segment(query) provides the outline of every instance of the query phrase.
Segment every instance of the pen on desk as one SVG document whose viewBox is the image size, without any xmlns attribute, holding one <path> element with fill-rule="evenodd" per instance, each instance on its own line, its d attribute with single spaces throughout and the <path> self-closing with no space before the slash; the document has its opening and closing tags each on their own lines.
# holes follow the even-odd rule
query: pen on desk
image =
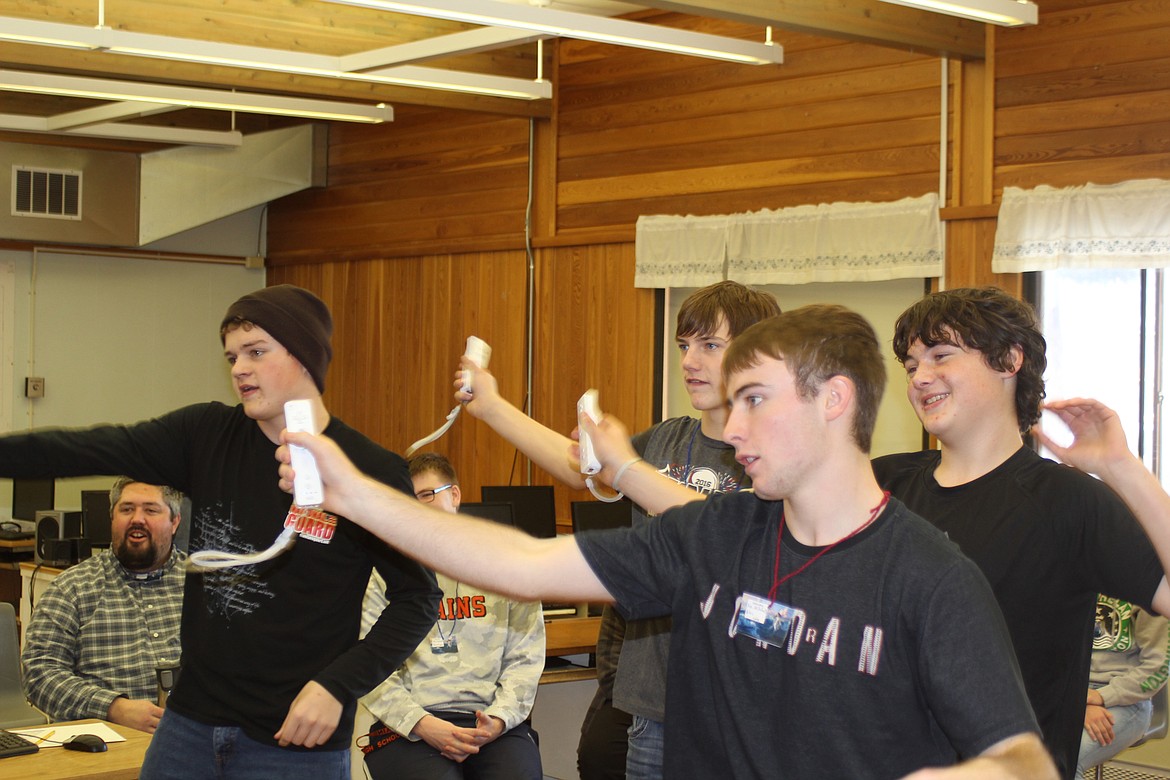
<svg viewBox="0 0 1170 780">
<path fill-rule="evenodd" d="M 42 743 L 54 734 L 56 730 L 51 730 L 46 733 L 38 737 L 35 744 L 39 745 Z"/>
</svg>

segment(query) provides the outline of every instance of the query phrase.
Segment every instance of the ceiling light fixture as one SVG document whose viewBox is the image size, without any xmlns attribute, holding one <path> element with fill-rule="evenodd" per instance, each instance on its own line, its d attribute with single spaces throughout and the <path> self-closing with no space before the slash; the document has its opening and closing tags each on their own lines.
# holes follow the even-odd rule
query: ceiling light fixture
<svg viewBox="0 0 1170 780">
<path fill-rule="evenodd" d="M 1038 20 L 1038 7 L 1035 3 L 1024 0 L 955 0 L 951 2 L 944 0 L 884 0 L 891 3 L 969 19 L 1001 26 L 1012 26 L 1035 25 Z"/>
<path fill-rule="evenodd" d="M 0 130 L 69 136 L 78 136 L 111 138 L 159 143 L 225 147 L 240 147 L 243 142 L 243 135 L 239 130 L 215 131 L 110 122 L 60 129 L 51 128 L 52 118 L 7 114 L 0 114 Z"/>
<path fill-rule="evenodd" d="M 157 84 L 78 77 L 0 69 L 0 90 L 106 100 L 147 102 L 173 106 L 289 116 L 313 119 L 370 123 L 380 123 L 393 120 L 393 109 L 386 104 L 366 105 L 332 101 L 235 92 Z"/>
<path fill-rule="evenodd" d="M 773 43 L 759 43 L 638 22 L 557 10 L 552 8 L 512 4 L 488 0 L 417 0 L 413 2 L 401 2 L 397 0 L 326 0 L 335 3 L 488 26 L 505 27 L 556 36 L 714 59 L 746 64 L 775 64 L 783 61 L 783 48 Z"/>
<path fill-rule="evenodd" d="M 382 63 L 369 56 L 351 55 L 343 57 L 132 32 L 104 27 L 88 27 L 5 17 L 0 17 L 0 40 L 100 51 L 126 55 L 342 79 L 361 82 L 442 90 L 496 97 L 531 100 L 552 98 L 551 83 L 418 66 L 371 69 L 394 63 L 393 46 L 380 50 Z"/>
</svg>

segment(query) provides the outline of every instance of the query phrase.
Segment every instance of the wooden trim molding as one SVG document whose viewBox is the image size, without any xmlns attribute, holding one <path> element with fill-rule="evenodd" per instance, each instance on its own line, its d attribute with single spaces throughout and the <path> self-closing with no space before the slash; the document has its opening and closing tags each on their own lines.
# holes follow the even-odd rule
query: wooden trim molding
<svg viewBox="0 0 1170 780">
<path fill-rule="evenodd" d="M 944 221 L 978 219 L 997 219 L 1000 203 L 940 208 L 940 219 Z"/>
</svg>

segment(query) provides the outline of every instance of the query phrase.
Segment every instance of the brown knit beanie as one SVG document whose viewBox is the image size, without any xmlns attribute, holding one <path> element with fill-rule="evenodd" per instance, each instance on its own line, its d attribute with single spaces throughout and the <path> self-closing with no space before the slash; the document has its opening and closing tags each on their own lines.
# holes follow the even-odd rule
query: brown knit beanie
<svg viewBox="0 0 1170 780">
<path fill-rule="evenodd" d="M 332 357 L 331 339 L 332 319 L 328 307 L 312 293 L 299 287 L 285 284 L 264 288 L 243 296 L 230 306 L 221 324 L 221 342 L 227 337 L 223 328 L 236 318 L 248 321 L 264 329 L 285 348 L 306 368 L 320 392 L 324 392 L 327 369 Z"/>
</svg>

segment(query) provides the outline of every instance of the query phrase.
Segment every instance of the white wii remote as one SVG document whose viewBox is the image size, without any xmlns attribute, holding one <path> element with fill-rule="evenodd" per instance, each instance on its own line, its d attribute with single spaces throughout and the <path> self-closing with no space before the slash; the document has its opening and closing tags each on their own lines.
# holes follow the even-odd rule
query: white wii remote
<svg viewBox="0 0 1170 780">
<path fill-rule="evenodd" d="M 468 336 L 464 356 L 471 360 L 477 367 L 486 369 L 491 356 L 491 347 L 483 340 L 475 336 Z M 470 393 L 472 372 L 464 369 L 463 374 L 463 384 L 462 389 L 464 393 Z"/>
<path fill-rule="evenodd" d="M 579 428 L 580 472 L 587 475 L 594 475 L 601 471 L 601 465 L 594 452 L 590 438 L 584 430 Z M 598 390 L 589 388 L 581 397 L 578 402 L 578 415 L 585 414 L 596 424 L 601 420 L 601 413 L 598 400 Z"/>
<path fill-rule="evenodd" d="M 290 445 L 291 464 L 295 472 L 294 483 L 294 500 L 297 505 L 303 507 L 318 507 L 323 501 L 323 488 L 313 455 L 302 447 Z M 300 432 L 317 433 L 314 422 L 312 405 L 309 400 L 292 400 L 285 403 L 285 427 L 291 432 Z"/>
</svg>

